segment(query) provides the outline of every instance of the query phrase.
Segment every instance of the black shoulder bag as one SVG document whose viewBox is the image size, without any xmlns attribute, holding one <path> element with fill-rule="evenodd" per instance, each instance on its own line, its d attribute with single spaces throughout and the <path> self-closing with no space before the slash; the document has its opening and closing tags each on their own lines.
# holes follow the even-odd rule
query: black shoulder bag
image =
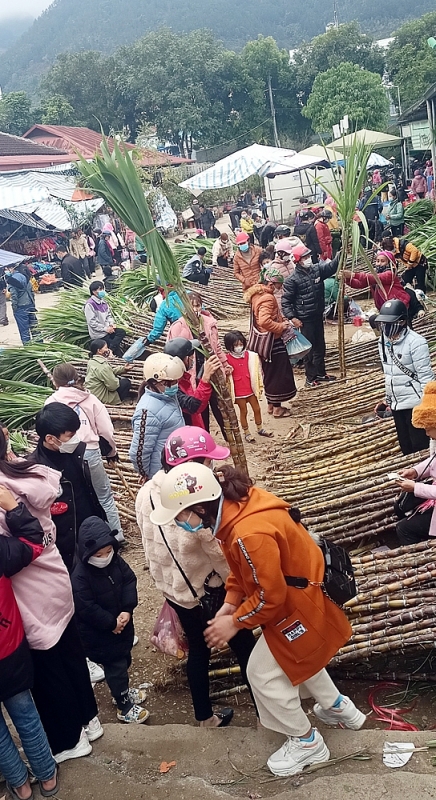
<svg viewBox="0 0 436 800">
<path fill-rule="evenodd" d="M 223 582 L 218 586 L 210 586 L 210 581 L 212 577 L 218 574 L 214 570 L 206 576 L 204 583 L 204 595 L 200 597 L 187 576 L 185 572 L 177 560 L 164 534 L 162 527 L 158 525 L 159 530 L 163 540 L 175 564 L 183 578 L 195 600 L 200 607 L 205 625 L 209 619 L 213 619 L 217 612 L 222 606 L 224 602 L 226 593 L 225 586 Z M 150 501 L 153 511 L 155 507 L 150 494 Z"/>
<path fill-rule="evenodd" d="M 322 590 L 336 605 L 341 606 L 348 601 L 357 595 L 357 589 L 354 576 L 354 570 L 348 553 L 341 547 L 321 538 L 319 546 L 323 554 L 325 567 L 323 582 L 317 583 L 310 581 L 306 577 L 285 576 L 286 584 L 300 589 L 304 589 L 311 585 L 319 585 Z"/>
</svg>

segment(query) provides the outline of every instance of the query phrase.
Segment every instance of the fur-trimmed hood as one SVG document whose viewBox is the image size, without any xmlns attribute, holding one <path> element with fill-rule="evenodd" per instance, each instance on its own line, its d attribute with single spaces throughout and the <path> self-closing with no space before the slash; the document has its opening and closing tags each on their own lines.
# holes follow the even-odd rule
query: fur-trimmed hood
<svg viewBox="0 0 436 800">
<path fill-rule="evenodd" d="M 273 287 L 263 284 L 255 284 L 245 291 L 243 295 L 244 302 L 251 305 L 252 298 L 256 295 L 266 293 L 273 294 Z"/>
</svg>

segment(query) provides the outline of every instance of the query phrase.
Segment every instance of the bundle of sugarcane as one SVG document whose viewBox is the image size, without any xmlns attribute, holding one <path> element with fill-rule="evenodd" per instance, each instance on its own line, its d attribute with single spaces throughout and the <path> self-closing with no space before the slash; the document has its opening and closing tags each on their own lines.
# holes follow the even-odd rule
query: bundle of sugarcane
<svg viewBox="0 0 436 800">
<path fill-rule="evenodd" d="M 46 375 L 42 370 L 38 361 L 42 361 L 48 370 L 52 371 L 57 364 L 83 359 L 87 353 L 79 347 L 63 342 L 52 342 L 48 343 L 32 342 L 23 347 L 16 347 L 4 348 L 0 350 L 0 374 L 3 380 L 12 380 L 47 386 L 48 380 Z"/>
<path fill-rule="evenodd" d="M 426 199 L 422 199 L 407 205 L 404 210 L 404 214 L 405 220 L 411 232 L 415 229 L 423 225 L 431 219 L 435 212 L 433 201 Z"/>
<path fill-rule="evenodd" d="M 383 375 L 379 369 L 375 371 L 370 371 L 365 376 L 349 373 L 346 379 L 340 379 L 332 383 L 328 383 L 314 394 L 313 390 L 300 390 L 292 406 L 293 414 L 299 419 L 304 420 L 310 407 L 310 424 L 326 424 L 337 421 L 341 422 L 361 420 L 362 415 L 372 412 L 377 402 L 384 398 L 384 382 Z M 308 405 L 308 395 L 310 391 L 310 402 Z"/>
<path fill-rule="evenodd" d="M 36 414 L 42 407 L 47 397 L 52 393 L 52 389 L 25 382 L 0 379 L 0 419 L 6 426 L 11 428 L 26 429 L 33 425 Z"/>
<path fill-rule="evenodd" d="M 173 250 L 174 256 L 180 271 L 182 271 L 184 266 L 191 257 L 197 253 L 200 246 L 206 248 L 205 263 L 209 265 L 212 261 L 212 251 L 214 240 L 201 238 L 190 238 L 182 242 L 175 243 L 172 248 Z"/>
</svg>

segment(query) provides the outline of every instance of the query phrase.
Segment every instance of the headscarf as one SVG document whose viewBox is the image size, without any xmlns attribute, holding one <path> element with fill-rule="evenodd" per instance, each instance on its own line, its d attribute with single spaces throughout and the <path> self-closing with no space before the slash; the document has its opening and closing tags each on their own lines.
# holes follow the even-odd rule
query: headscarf
<svg viewBox="0 0 436 800">
<path fill-rule="evenodd" d="M 284 282 L 284 278 L 280 271 L 276 267 L 270 264 L 261 270 L 260 279 L 262 283 L 268 283 L 273 282 L 282 283 Z"/>
<path fill-rule="evenodd" d="M 391 251 L 385 250 L 381 250 L 377 252 L 377 256 L 382 256 L 388 258 L 394 268 L 396 268 L 396 261 L 394 253 Z"/>
</svg>

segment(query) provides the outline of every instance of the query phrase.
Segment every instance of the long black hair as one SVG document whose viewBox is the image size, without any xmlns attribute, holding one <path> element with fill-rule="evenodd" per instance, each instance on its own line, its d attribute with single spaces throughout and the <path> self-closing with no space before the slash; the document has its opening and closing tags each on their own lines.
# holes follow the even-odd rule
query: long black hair
<svg viewBox="0 0 436 800">
<path fill-rule="evenodd" d="M 11 478 L 25 477 L 25 474 L 35 465 L 25 459 L 24 460 L 10 461 L 12 462 L 6 460 L 7 456 L 7 451 L 8 445 L 7 440 L 3 432 L 2 428 L 0 428 L 0 476 L 4 475 Z"/>
</svg>

